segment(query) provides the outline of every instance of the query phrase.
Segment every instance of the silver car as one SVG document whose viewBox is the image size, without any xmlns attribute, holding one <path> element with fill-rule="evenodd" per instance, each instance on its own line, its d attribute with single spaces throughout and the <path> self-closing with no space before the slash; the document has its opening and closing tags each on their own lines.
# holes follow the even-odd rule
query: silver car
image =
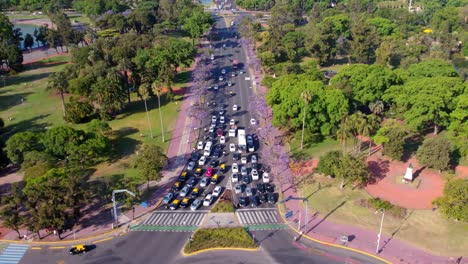
<svg viewBox="0 0 468 264">
<path fill-rule="evenodd" d="M 203 177 L 201 181 L 200 182 L 200 186 L 202 187 L 206 187 L 210 181 L 208 177 Z"/>
<path fill-rule="evenodd" d="M 190 187 L 189 186 L 185 186 L 180 192 L 180 196 L 183 197 L 187 196 L 190 191 Z"/>
<path fill-rule="evenodd" d="M 202 200 L 201 199 L 198 199 L 194 200 L 190 207 L 191 212 L 192 211 L 195 211 L 201 206 L 202 202 Z"/>
<path fill-rule="evenodd" d="M 238 183 L 237 182 L 234 186 L 235 193 L 238 194 L 242 193 L 242 188 L 240 184 Z"/>
<path fill-rule="evenodd" d="M 253 195 L 253 192 L 251 187 L 247 187 L 245 190 L 247 196 L 249 196 L 249 197 Z"/>
<path fill-rule="evenodd" d="M 247 175 L 247 170 L 245 166 L 241 166 L 241 175 L 243 176 Z"/>
</svg>

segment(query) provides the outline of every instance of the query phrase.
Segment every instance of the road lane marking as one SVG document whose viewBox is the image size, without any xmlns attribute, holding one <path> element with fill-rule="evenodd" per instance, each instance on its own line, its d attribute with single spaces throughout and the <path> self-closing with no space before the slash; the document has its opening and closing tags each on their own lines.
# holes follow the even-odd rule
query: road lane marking
<svg viewBox="0 0 468 264">
<path fill-rule="evenodd" d="M 51 247 L 47 248 L 49 249 L 63 249 L 66 247 L 64 246 L 53 246 Z"/>
<path fill-rule="evenodd" d="M 106 238 L 92 242 L 95 243 L 99 243 L 113 239 L 113 237 L 110 237 Z"/>
</svg>

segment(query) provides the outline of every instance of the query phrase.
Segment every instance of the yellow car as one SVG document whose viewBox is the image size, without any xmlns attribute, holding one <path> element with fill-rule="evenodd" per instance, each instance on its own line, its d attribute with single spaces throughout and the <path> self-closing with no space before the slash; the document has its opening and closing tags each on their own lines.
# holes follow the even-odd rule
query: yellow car
<svg viewBox="0 0 468 264">
<path fill-rule="evenodd" d="M 181 204 L 179 205 L 183 208 L 185 208 L 190 205 L 190 198 L 183 198 Z"/>
<path fill-rule="evenodd" d="M 179 191 L 182 187 L 182 183 L 178 181 L 176 182 L 175 182 L 172 188 L 173 191 Z"/>
<path fill-rule="evenodd" d="M 225 163 L 222 163 L 220 166 L 220 171 L 224 173 L 226 171 L 226 167 Z"/>
<path fill-rule="evenodd" d="M 176 199 L 171 203 L 170 208 L 172 210 L 174 210 L 178 209 L 178 208 L 180 204 L 180 200 Z"/>
<path fill-rule="evenodd" d="M 202 173 L 202 168 L 197 168 L 195 171 L 194 176 L 196 177 L 200 177 Z"/>
<path fill-rule="evenodd" d="M 219 177 L 218 174 L 214 174 L 213 178 L 212 176 L 210 183 L 211 181 L 211 184 L 217 184 L 218 182 Z"/>
<path fill-rule="evenodd" d="M 188 175 L 186 171 L 185 171 L 181 173 L 178 179 L 178 181 L 185 182 L 187 179 L 187 175 Z"/>
<path fill-rule="evenodd" d="M 75 246 L 71 248 L 69 252 L 70 252 L 71 256 L 72 255 L 78 254 L 89 251 L 90 250 L 90 246 L 84 244 L 80 244 L 80 245 Z"/>
<path fill-rule="evenodd" d="M 200 192 L 200 189 L 196 187 L 196 188 L 193 189 L 191 195 L 192 198 L 194 198 L 198 196 L 199 196 Z"/>
</svg>

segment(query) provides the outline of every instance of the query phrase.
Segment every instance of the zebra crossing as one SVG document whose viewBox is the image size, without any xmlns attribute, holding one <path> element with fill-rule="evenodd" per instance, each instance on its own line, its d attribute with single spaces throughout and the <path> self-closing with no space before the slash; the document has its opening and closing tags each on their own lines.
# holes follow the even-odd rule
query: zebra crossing
<svg viewBox="0 0 468 264">
<path fill-rule="evenodd" d="M 278 218 L 278 213 L 276 209 L 256 209 L 254 210 L 240 210 L 236 211 L 236 214 L 238 218 L 241 225 L 256 225 L 271 224 L 275 224 L 279 223 Z"/>
<path fill-rule="evenodd" d="M 184 212 L 162 211 L 156 211 L 151 214 L 141 225 L 160 226 L 199 226 L 207 213 L 208 212 L 189 212 L 191 211 Z"/>
<path fill-rule="evenodd" d="M 29 246 L 28 245 L 14 244 L 9 244 L 1 254 L 0 257 L 0 264 L 15 264 L 19 263 L 21 259 L 26 252 L 29 248 Z"/>
</svg>

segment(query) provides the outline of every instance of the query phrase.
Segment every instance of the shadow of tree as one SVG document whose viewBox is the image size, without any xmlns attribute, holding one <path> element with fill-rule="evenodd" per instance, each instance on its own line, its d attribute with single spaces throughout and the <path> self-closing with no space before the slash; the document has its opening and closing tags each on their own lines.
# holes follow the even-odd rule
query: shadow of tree
<svg viewBox="0 0 468 264">
<path fill-rule="evenodd" d="M 131 127 L 124 127 L 113 131 L 114 137 L 111 141 L 111 143 L 115 151 L 110 155 L 110 159 L 114 161 L 121 158 L 126 157 L 134 153 L 136 149 L 140 142 L 128 136 L 138 133 L 138 129 Z"/>
<path fill-rule="evenodd" d="M 50 115 L 49 114 L 45 115 L 40 115 L 30 119 L 20 121 L 20 122 L 9 125 L 8 126 L 4 128 L 4 132 L 1 135 L 1 139 L 5 141 L 11 136 L 15 133 L 25 131 L 29 131 L 38 132 L 45 131 L 46 127 L 50 126 L 52 124 L 48 123 L 42 123 L 39 121 L 45 118 Z"/>
<path fill-rule="evenodd" d="M 308 232 L 313 230 L 317 227 L 331 215 L 337 210 L 341 207 L 346 204 L 346 201 L 343 201 L 339 204 L 326 215 L 317 223 L 312 227 L 308 230 L 305 231 L 305 233 L 309 233 Z"/>
<path fill-rule="evenodd" d="M 367 184 L 374 184 L 383 179 L 389 171 L 390 161 L 386 160 L 382 160 L 380 159 L 376 161 L 369 161 L 368 164 L 368 171 L 370 172 L 370 176 L 367 182 Z"/>
<path fill-rule="evenodd" d="M 42 79 L 46 78 L 48 77 L 50 73 L 46 72 L 45 73 L 31 74 L 24 74 L 8 77 L 6 80 L 6 85 L 15 85 L 24 84 L 36 81 Z"/>
<path fill-rule="evenodd" d="M 0 96 L 0 111 L 4 111 L 21 104 L 24 102 L 22 100 L 32 93 L 26 92 L 25 92 L 23 93 L 7 94 L 9 95 L 4 94 Z M 4 90 L 3 93 L 6 93 Z"/>
<path fill-rule="evenodd" d="M 45 68 L 53 67 L 65 64 L 67 64 L 68 63 L 64 61 L 48 62 L 42 61 L 39 61 L 30 63 L 27 64 L 32 66 L 32 69 L 37 70 Z"/>
</svg>

